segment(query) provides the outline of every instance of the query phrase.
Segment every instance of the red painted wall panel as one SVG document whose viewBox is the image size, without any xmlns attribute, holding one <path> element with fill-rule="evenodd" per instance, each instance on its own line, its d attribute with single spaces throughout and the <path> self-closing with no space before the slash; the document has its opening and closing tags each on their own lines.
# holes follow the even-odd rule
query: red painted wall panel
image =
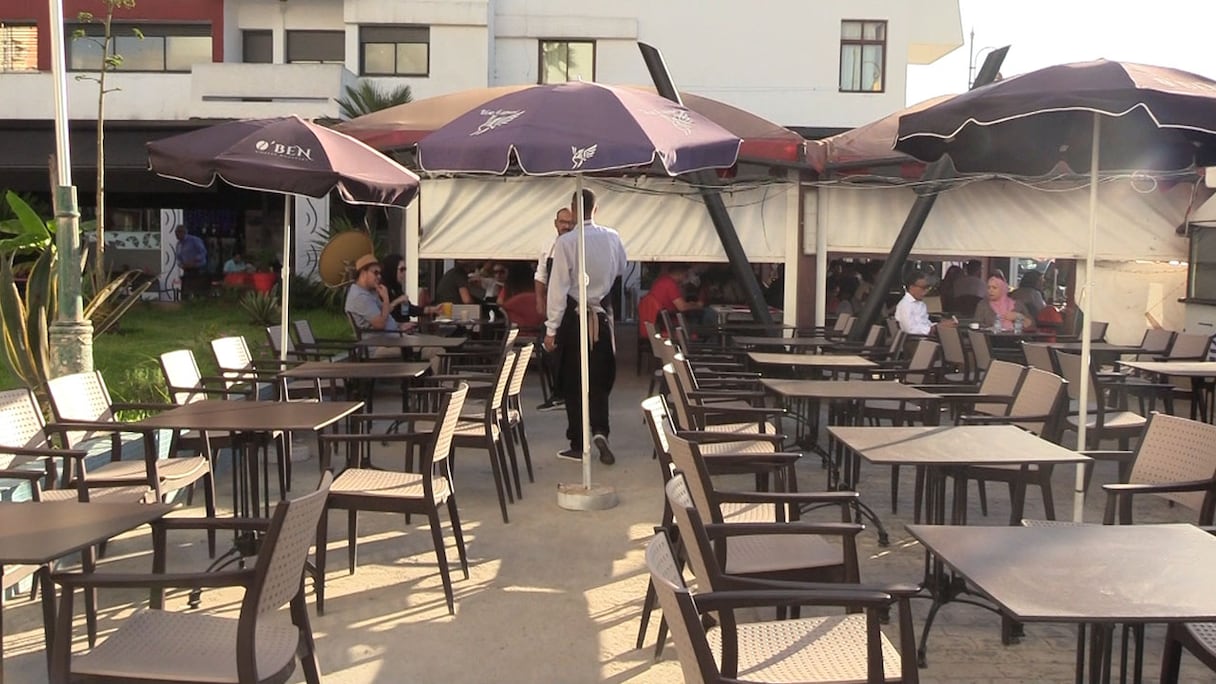
<svg viewBox="0 0 1216 684">
<path fill-rule="evenodd" d="M 129 10 L 117 10 L 114 19 L 125 22 L 210 22 L 212 29 L 213 61 L 223 61 L 224 0 L 137 0 L 135 7 Z M 35 21 L 39 29 L 38 48 L 38 66 L 41 71 L 50 71 L 49 3 L 44 0 L 0 0 L 0 21 L 24 22 Z M 80 11 L 87 11 L 99 15 L 106 9 L 101 0 L 63 0 L 65 22 L 72 22 Z"/>
</svg>

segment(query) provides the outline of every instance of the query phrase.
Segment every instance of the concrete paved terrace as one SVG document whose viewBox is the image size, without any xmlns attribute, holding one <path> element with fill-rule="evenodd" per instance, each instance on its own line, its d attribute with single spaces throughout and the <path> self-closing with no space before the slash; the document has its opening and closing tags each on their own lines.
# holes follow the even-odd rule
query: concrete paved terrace
<svg viewBox="0 0 1216 684">
<path fill-rule="evenodd" d="M 682 681 L 675 649 L 670 640 L 660 661 L 653 660 L 656 619 L 641 651 L 633 648 L 647 579 L 642 550 L 661 514 L 660 475 L 639 410 L 648 379 L 633 375 L 632 344 L 623 343 L 619 383 L 613 395 L 613 444 L 618 463 L 610 468 L 595 464 L 596 481 L 616 486 L 621 504 L 612 510 L 593 513 L 567 512 L 556 507 L 556 484 L 579 480 L 580 466 L 553 457 L 564 444 L 564 412 L 529 412 L 527 418 L 537 482 L 524 484 L 524 499 L 510 507 L 511 524 L 501 522 L 486 455 L 468 449 L 457 452 L 457 490 L 471 564 L 469 580 L 455 570 L 456 615 L 448 615 L 425 521 L 416 516 L 408 526 L 399 515 L 362 513 L 358 570 L 349 576 L 345 567 L 345 517 L 340 512 L 330 518 L 326 615 L 312 619 L 325 682 L 357 684 L 414 682 L 629 683 Z M 965 604 L 950 604 L 940 611 L 929 646 L 928 667 L 920 672 L 924 682 L 1072 682 L 1076 629 L 1067 625 L 1028 625 L 1020 644 L 1001 646 L 997 615 Z M 911 516 L 912 469 L 904 468 L 900 514 L 889 512 L 889 469 L 863 466 L 861 494 L 882 516 L 891 534 L 890 546 L 880 547 L 871 529 L 860 536 L 861 572 L 865 582 L 918 582 L 922 575 L 924 552 L 903 530 Z M 32 683 L 46 681 L 39 603 L 16 598 L 5 607 L 5 673 L 9 682 Z M 102 571 L 149 571 L 151 537 L 143 527 L 111 543 Z M 100 629 L 103 637 L 148 600 L 144 592 L 102 591 L 100 598 Z M 201 569 L 207 562 L 202 537 L 181 539 L 171 553 L 174 569 Z M 991 485 L 989 516 L 981 516 L 973 495 L 971 524 L 1000 525 L 1008 518 L 1008 494 L 1002 485 Z M 241 598 L 235 590 L 205 591 L 201 609 L 235 616 Z M 1157 677 L 1164 627 L 1151 625 L 1147 632 L 1145 673 L 1151 680 Z M 799 467 L 800 490 L 821 489 L 825 477 L 817 458 L 804 458 Z M 1186 520 L 1183 512 L 1147 501 L 1136 516 L 1141 522 Z M 1072 468 L 1060 468 L 1055 481 L 1056 504 L 1064 515 L 1071 509 Z M 1194 682 L 1216 682 L 1216 675 L 1184 655 L 1183 679 Z M 295 486 L 301 490 L 316 482 L 316 456 L 295 466 Z M 1085 519 L 1101 520 L 1102 496 L 1091 494 Z M 540 403 L 539 389 L 533 379 L 525 393 L 526 408 Z M 1037 490 L 1028 494 L 1028 517 L 1042 516 Z M 914 600 L 918 635 L 930 603 Z M 184 591 L 170 595 L 169 609 L 186 610 Z M 401 463 L 381 447 L 377 464 Z M 85 647 L 82 616 L 74 633 L 79 648 Z M 1100 469 L 1096 481 L 1111 481 L 1114 472 Z M 230 494 L 230 480 L 220 477 L 219 491 Z M 449 536 L 448 558 L 457 558 Z M 291 681 L 304 681 L 298 669 Z"/>
</svg>

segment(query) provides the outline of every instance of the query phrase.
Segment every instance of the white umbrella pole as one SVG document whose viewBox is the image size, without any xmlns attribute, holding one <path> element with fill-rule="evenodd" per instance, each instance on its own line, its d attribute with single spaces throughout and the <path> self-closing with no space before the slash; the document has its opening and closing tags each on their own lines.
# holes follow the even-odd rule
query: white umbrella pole
<svg viewBox="0 0 1216 684">
<path fill-rule="evenodd" d="M 585 227 L 585 211 L 583 199 L 583 180 L 581 175 L 576 175 L 576 196 L 578 228 L 578 278 L 580 363 L 580 381 L 582 409 L 581 416 L 582 462 L 582 481 L 584 489 L 591 489 L 591 444 L 589 386 L 589 345 Z"/>
<path fill-rule="evenodd" d="M 289 279 L 290 233 L 291 203 L 294 195 L 285 195 L 283 225 L 283 240 L 280 275 L 281 285 L 280 346 L 280 361 L 286 361 L 287 355 L 289 304 Z"/>
<path fill-rule="evenodd" d="M 1078 427 L 1077 432 L 1078 450 L 1086 450 L 1089 394 L 1089 374 L 1092 342 L 1090 333 L 1093 314 L 1092 297 L 1094 278 L 1098 201 L 1099 149 L 1101 115 L 1095 113 L 1093 122 L 1090 179 L 1090 197 L 1088 239 L 1086 258 L 1085 281 L 1080 292 L 1079 307 L 1084 316 L 1081 328 L 1081 376 L 1078 391 Z M 1085 466 L 1081 464 L 1076 466 L 1073 520 L 1082 523 L 1085 496 L 1084 479 Z"/>
</svg>

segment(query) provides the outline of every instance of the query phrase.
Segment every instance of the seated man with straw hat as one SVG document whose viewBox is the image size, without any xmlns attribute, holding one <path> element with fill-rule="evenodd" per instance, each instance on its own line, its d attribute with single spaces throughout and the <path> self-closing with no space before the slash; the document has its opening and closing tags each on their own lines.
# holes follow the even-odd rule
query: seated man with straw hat
<svg viewBox="0 0 1216 684">
<path fill-rule="evenodd" d="M 374 254 L 366 254 L 358 259 L 355 264 L 356 276 L 347 293 L 344 308 L 366 340 L 374 336 L 383 336 L 387 333 L 397 333 L 399 329 L 397 321 L 392 317 L 392 311 L 407 299 L 404 294 L 395 299 L 390 299 L 387 288 L 381 281 L 382 271 L 381 264 Z M 396 355 L 398 350 L 380 348 L 373 351 L 373 356 Z"/>
</svg>

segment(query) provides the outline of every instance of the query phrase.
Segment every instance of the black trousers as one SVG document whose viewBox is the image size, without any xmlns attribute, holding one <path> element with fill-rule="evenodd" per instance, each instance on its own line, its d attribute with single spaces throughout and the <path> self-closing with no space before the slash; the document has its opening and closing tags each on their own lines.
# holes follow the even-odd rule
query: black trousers
<svg viewBox="0 0 1216 684">
<path fill-rule="evenodd" d="M 582 404 L 583 390 L 581 386 L 579 325 L 578 304 L 568 298 L 566 311 L 556 335 L 557 350 L 560 356 L 558 367 L 558 385 L 563 391 L 568 424 L 566 434 L 572 448 L 582 450 Z M 591 434 L 609 435 L 609 402 L 616 375 L 616 362 L 608 316 L 602 314 L 593 314 L 599 329 L 598 342 L 590 349 L 589 362 L 589 407 Z"/>
</svg>

